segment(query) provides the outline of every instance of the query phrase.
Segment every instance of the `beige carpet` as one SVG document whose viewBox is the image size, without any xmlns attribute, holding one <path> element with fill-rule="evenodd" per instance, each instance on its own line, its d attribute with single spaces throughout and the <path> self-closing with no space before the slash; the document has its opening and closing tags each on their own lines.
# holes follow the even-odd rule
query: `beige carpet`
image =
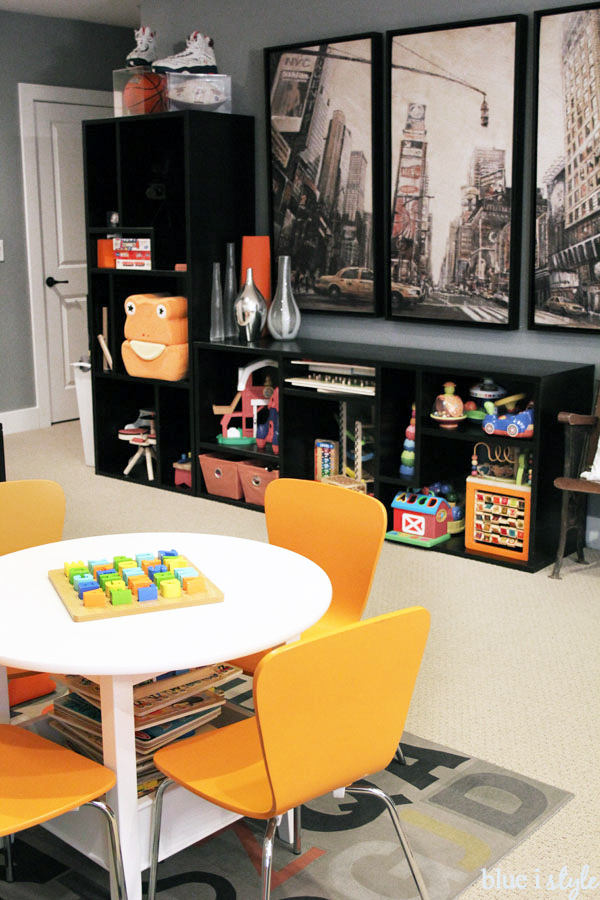
<svg viewBox="0 0 600 900">
<path fill-rule="evenodd" d="M 385 544 L 366 614 L 370 615 L 415 604 L 425 605 L 432 613 L 431 633 L 407 724 L 411 732 L 575 793 L 575 797 L 546 824 L 500 862 L 501 876 L 525 876 L 530 887 L 526 891 L 486 889 L 480 880 L 464 892 L 465 900 L 512 897 L 543 898 L 549 875 L 557 877 L 564 866 L 571 879 L 579 876 L 587 864 L 590 874 L 600 878 L 600 772 L 598 762 L 600 739 L 600 551 L 587 551 L 591 564 L 581 568 L 571 559 L 565 560 L 561 581 L 548 579 L 549 568 L 534 575 L 390 543 Z M 87 534 L 161 530 L 199 530 L 265 540 L 264 516 L 256 512 L 96 476 L 84 465 L 78 421 L 5 437 L 7 478 L 48 477 L 60 481 L 67 494 L 66 538 Z M 566 888 L 551 893 L 555 900 L 569 896 Z M 540 890 L 531 889 L 538 877 Z"/>
</svg>

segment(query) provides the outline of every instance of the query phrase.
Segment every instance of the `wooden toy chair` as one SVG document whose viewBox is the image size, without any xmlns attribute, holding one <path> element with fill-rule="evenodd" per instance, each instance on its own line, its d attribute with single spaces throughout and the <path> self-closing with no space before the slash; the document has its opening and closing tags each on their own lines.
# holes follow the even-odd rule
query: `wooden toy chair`
<svg viewBox="0 0 600 900">
<path fill-rule="evenodd" d="M 64 813 L 88 804 L 100 810 L 105 817 L 108 828 L 111 871 L 115 874 L 116 892 L 111 889 L 111 900 L 127 900 L 117 821 L 109 805 L 98 799 L 115 785 L 116 777 L 111 770 L 70 750 L 15 725 L 0 725 L 0 836 L 8 847 L 9 836 L 25 829 L 42 824 Z M 13 880 L 9 855 L 7 865 L 7 881 Z"/>
<path fill-rule="evenodd" d="M 47 543 L 60 541 L 63 531 L 66 503 L 63 489 L 58 483 L 48 480 L 32 479 L 0 482 L 0 555 Z M 9 704 L 14 705 L 52 692 L 56 685 L 47 674 L 7 667 L 9 686 Z"/>
<path fill-rule="evenodd" d="M 564 412 L 558 413 L 558 420 L 564 427 L 565 452 L 563 476 L 554 479 L 554 486 L 562 491 L 561 525 L 557 553 L 551 577 L 558 579 L 564 555 L 568 531 L 575 530 L 576 539 L 577 563 L 586 564 L 584 555 L 587 503 L 588 497 L 592 494 L 600 495 L 600 480 L 592 480 L 581 477 L 581 473 L 592 468 L 598 449 L 600 434 L 600 383 L 596 383 L 594 414 L 586 415 Z"/>
<path fill-rule="evenodd" d="M 387 527 L 387 513 L 381 502 L 364 494 L 321 482 L 288 478 L 281 478 L 269 483 L 265 495 L 265 509 L 268 537 L 270 543 L 296 552 L 312 560 L 326 572 L 332 584 L 332 599 L 329 609 L 319 621 L 302 634 L 302 639 L 327 632 L 360 619 L 365 609 Z M 233 660 L 234 664 L 241 666 L 246 674 L 253 674 L 259 661 L 268 650 Z"/>
<path fill-rule="evenodd" d="M 155 753 L 154 762 L 167 778 L 158 788 L 153 811 L 151 859 L 148 900 L 155 900 L 162 805 L 165 790 L 173 781 L 224 809 L 267 822 L 263 848 L 261 900 L 269 900 L 274 831 L 281 815 L 330 791 L 372 795 L 380 799 L 388 809 L 421 897 L 428 900 L 428 892 L 407 840 L 393 801 L 380 789 L 355 782 L 385 768 L 392 759 L 401 736 L 429 630 L 429 613 L 419 606 L 344 626 L 332 632 L 277 648 L 262 659 L 257 668 L 253 688 L 256 716 L 173 744 Z"/>
</svg>

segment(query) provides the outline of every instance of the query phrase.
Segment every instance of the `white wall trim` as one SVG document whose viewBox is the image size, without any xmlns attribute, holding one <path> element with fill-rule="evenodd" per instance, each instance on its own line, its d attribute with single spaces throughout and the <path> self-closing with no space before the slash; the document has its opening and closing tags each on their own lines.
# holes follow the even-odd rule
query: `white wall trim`
<svg viewBox="0 0 600 900">
<path fill-rule="evenodd" d="M 44 272 L 39 200 L 39 183 L 36 140 L 35 102 L 48 102 L 96 105 L 106 107 L 110 92 L 32 84 L 18 83 L 18 90 L 22 165 L 23 171 L 24 203 L 28 274 L 33 352 L 34 378 L 38 416 L 38 424 L 32 427 L 49 427 L 51 423 L 48 354 L 44 289 Z"/>
<path fill-rule="evenodd" d="M 4 435 L 31 430 L 36 430 L 45 426 L 41 425 L 40 412 L 37 407 L 32 407 L 4 412 L 0 412 L 0 422 L 2 423 Z"/>
</svg>

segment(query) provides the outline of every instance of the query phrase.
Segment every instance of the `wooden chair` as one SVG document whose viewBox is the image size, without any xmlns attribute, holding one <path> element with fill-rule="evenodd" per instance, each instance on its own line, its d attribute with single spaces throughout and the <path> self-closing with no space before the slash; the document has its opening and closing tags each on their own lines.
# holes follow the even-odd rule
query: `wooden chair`
<svg viewBox="0 0 600 900">
<path fill-rule="evenodd" d="M 597 383 L 593 415 L 586 415 L 564 412 L 558 413 L 558 420 L 564 427 L 565 458 L 563 475 L 554 480 L 554 486 L 562 491 L 561 525 L 557 553 L 551 577 L 559 579 L 568 534 L 571 530 L 575 530 L 577 563 L 586 564 L 584 554 L 587 507 L 588 497 L 593 494 L 600 495 L 600 481 L 586 479 L 581 477 L 581 473 L 590 470 L 597 452 L 600 434 L 600 383 Z"/>
<path fill-rule="evenodd" d="M 66 508 L 65 497 L 62 487 L 57 482 L 41 479 L 0 481 L 0 555 L 59 540 L 62 536 Z M 9 704 L 14 705 L 50 693 L 55 689 L 55 682 L 46 674 L 8 667 Z"/>
<path fill-rule="evenodd" d="M 332 600 L 329 608 L 321 619 L 301 635 L 302 639 L 326 632 L 360 619 L 365 609 L 387 527 L 387 513 L 381 502 L 364 494 L 321 482 L 289 478 L 281 478 L 270 482 L 265 493 L 265 509 L 268 537 L 270 543 L 296 552 L 310 559 L 322 568 L 330 578 L 332 586 Z M 246 674 L 253 674 L 259 661 L 268 650 L 230 661 L 242 667 Z"/>
<path fill-rule="evenodd" d="M 103 812 L 108 828 L 111 871 L 115 877 L 115 891 L 111 890 L 111 900 L 127 900 L 127 896 L 117 823 L 113 811 L 99 798 L 114 786 L 117 779 L 111 770 L 66 748 L 22 728 L 12 725 L 0 725 L 0 839 L 4 838 L 5 850 L 9 848 L 10 835 L 45 822 L 84 805 L 90 805 Z M 13 880 L 10 857 L 7 853 L 7 881 Z"/>
<path fill-rule="evenodd" d="M 363 794 L 380 800 L 389 812 L 422 900 L 428 900 L 428 892 L 403 830 L 394 802 L 379 788 L 356 782 L 384 769 L 392 760 L 402 732 L 429 631 L 429 612 L 418 606 L 354 623 L 331 632 L 277 648 L 260 661 L 253 682 L 255 716 L 172 744 L 154 754 L 155 765 L 168 777 L 158 788 L 153 810 L 151 855 L 148 900 L 155 900 L 163 796 L 172 781 L 224 809 L 267 822 L 263 848 L 261 900 L 269 900 L 274 831 L 282 814 L 329 792 Z"/>
</svg>

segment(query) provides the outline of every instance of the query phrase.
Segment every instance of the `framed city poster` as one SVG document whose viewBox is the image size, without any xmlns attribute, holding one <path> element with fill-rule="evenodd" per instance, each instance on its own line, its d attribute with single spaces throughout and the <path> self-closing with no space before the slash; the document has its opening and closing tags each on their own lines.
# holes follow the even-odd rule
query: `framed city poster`
<svg viewBox="0 0 600 900">
<path fill-rule="evenodd" d="M 600 3 L 537 12 L 534 17 L 537 85 L 535 93 L 535 158 L 534 197 L 535 222 L 532 231 L 532 276 L 529 324 L 531 328 L 592 332 L 600 329 Z"/>
<path fill-rule="evenodd" d="M 509 329 L 518 327 L 518 311 L 522 169 L 522 140 L 526 16 L 514 16 L 391 32 L 387 34 L 389 68 L 389 195 L 390 201 L 388 295 L 388 318 Z"/>
<path fill-rule="evenodd" d="M 271 193 L 270 216 L 273 256 L 290 255 L 295 297 L 300 307 L 306 310 L 374 316 L 382 313 L 384 284 L 382 190 L 382 35 L 368 34 L 265 49 L 268 144 Z"/>
</svg>

